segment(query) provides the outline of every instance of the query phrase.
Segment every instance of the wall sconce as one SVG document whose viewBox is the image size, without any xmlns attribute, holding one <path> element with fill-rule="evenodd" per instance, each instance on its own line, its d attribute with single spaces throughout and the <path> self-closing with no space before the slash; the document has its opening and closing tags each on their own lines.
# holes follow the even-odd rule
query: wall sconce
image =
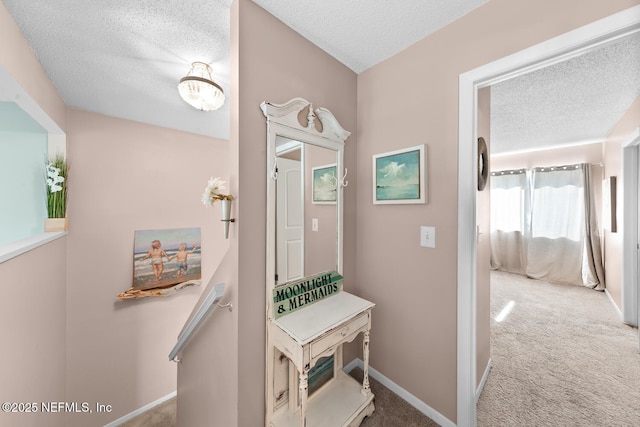
<svg viewBox="0 0 640 427">
<path fill-rule="evenodd" d="M 229 229 L 229 224 L 236 221 L 231 218 L 231 207 L 234 197 L 230 194 L 223 194 L 222 192 L 225 188 L 225 182 L 219 177 L 215 178 L 211 177 L 203 194 L 202 201 L 205 206 L 212 206 L 218 199 L 221 203 L 222 209 L 222 220 L 224 223 L 224 231 L 225 239 L 228 239 Z"/>
<path fill-rule="evenodd" d="M 209 111 L 216 110 L 224 104 L 225 98 L 224 92 L 220 86 L 213 82 L 210 66 L 202 62 L 194 62 L 190 71 L 187 75 L 181 79 L 178 85 L 178 90 L 183 100 L 197 109 L 204 111 Z"/>
<path fill-rule="evenodd" d="M 230 215 L 231 210 L 232 200 L 227 199 L 221 200 L 222 214 L 222 218 L 221 220 L 224 224 L 224 233 L 225 239 L 228 239 L 229 231 L 229 225 L 231 222 L 235 222 L 235 219 L 231 218 Z"/>
</svg>

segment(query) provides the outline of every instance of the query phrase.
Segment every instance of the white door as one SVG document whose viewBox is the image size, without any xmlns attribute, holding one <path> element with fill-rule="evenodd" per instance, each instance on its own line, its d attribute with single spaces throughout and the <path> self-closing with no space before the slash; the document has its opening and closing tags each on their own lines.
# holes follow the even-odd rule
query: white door
<svg viewBox="0 0 640 427">
<path fill-rule="evenodd" d="M 277 198 L 276 238 L 277 244 L 276 258 L 277 271 L 277 283 L 284 283 L 304 277 L 304 216 L 303 177 L 301 171 L 301 162 L 280 157 L 278 161 L 278 175 L 276 188 Z"/>
<path fill-rule="evenodd" d="M 637 290 L 636 294 L 637 300 L 637 305 L 636 305 L 638 324 L 637 322 L 638 329 L 638 333 L 639 349 L 640 351 L 640 227 L 638 225 L 637 230 L 636 258 L 637 265 L 636 268 L 636 282 Z M 637 220 L 639 225 L 640 225 L 640 151 L 640 147 L 636 147 L 635 152 L 636 150 L 637 161 L 636 165 L 638 166 L 636 169 L 637 174 L 638 184 L 637 188 L 638 194 L 637 200 L 638 206 L 637 212 L 638 216 Z"/>
</svg>

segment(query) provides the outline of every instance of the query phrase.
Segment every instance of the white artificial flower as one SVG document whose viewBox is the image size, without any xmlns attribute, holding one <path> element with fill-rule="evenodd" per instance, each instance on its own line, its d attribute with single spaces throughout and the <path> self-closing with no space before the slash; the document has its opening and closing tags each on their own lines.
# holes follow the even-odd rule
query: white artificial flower
<svg viewBox="0 0 640 427">
<path fill-rule="evenodd" d="M 50 164 L 48 164 L 46 168 L 47 170 L 47 175 L 50 177 L 58 176 L 60 172 L 60 169 L 55 167 Z"/>
<path fill-rule="evenodd" d="M 211 177 L 208 182 L 208 184 L 203 194 L 202 199 L 203 204 L 207 206 L 212 205 L 217 200 L 228 199 L 230 196 L 222 194 L 221 191 L 225 189 L 225 182 L 219 177 L 215 178 Z"/>
<path fill-rule="evenodd" d="M 47 165 L 47 174 L 50 178 L 47 178 L 47 183 L 50 189 L 50 192 L 53 193 L 60 191 L 62 191 L 63 187 L 57 184 L 64 182 L 65 178 L 59 175 L 60 169 Z"/>
</svg>

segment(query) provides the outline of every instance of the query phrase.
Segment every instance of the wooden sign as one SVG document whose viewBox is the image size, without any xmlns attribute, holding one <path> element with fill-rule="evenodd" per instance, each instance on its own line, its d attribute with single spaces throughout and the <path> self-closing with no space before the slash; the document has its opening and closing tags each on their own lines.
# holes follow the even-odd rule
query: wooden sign
<svg viewBox="0 0 640 427">
<path fill-rule="evenodd" d="M 316 275 L 307 277 L 297 281 L 286 284 L 273 290 L 274 311 L 275 319 L 317 301 L 341 291 L 343 283 L 343 277 L 335 271 L 328 271 Z"/>
</svg>

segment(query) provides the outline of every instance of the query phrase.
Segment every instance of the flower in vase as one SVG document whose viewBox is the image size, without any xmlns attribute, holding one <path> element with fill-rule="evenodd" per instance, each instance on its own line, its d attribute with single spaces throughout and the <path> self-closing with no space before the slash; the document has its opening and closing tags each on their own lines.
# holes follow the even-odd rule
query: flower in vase
<svg viewBox="0 0 640 427">
<path fill-rule="evenodd" d="M 55 158 L 47 163 L 46 168 L 47 198 L 48 218 L 64 218 L 66 214 L 67 190 L 67 186 L 66 179 L 69 167 L 62 155 L 57 155 Z"/>
<path fill-rule="evenodd" d="M 202 197 L 202 201 L 205 206 L 211 206 L 218 200 L 234 200 L 233 196 L 229 194 L 223 194 L 221 190 L 225 190 L 225 181 L 218 177 L 214 178 L 212 176 L 209 180 Z"/>
<path fill-rule="evenodd" d="M 52 194 L 63 190 L 63 188 L 60 184 L 64 182 L 65 178 L 60 175 L 61 169 L 53 166 L 52 164 L 48 164 L 46 168 L 47 170 L 47 183 L 49 187 L 49 190 Z"/>
</svg>

